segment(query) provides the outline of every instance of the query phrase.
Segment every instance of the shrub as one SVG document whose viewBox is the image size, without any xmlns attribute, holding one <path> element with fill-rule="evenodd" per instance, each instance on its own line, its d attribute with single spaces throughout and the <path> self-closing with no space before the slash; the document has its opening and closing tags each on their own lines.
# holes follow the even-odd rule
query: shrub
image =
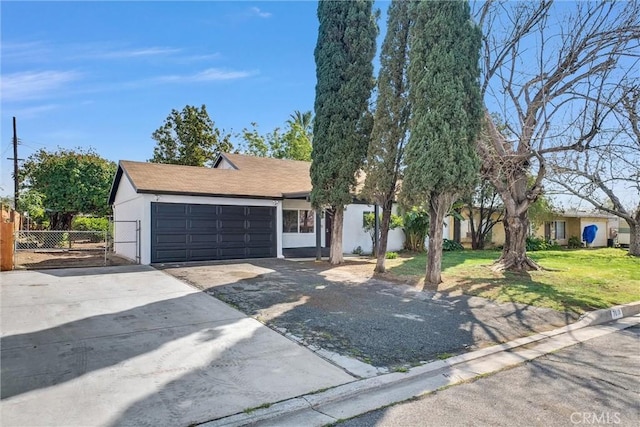
<svg viewBox="0 0 640 427">
<path fill-rule="evenodd" d="M 403 215 L 403 219 L 405 236 L 405 249 L 410 251 L 421 252 L 425 251 L 424 243 L 429 231 L 429 216 L 427 212 L 421 209 L 415 207 Z"/>
<path fill-rule="evenodd" d="M 109 231 L 109 220 L 105 217 L 91 217 L 77 216 L 72 220 L 71 229 L 75 231 Z M 88 233 L 85 235 L 76 235 L 81 239 L 87 239 L 91 242 L 96 243 L 104 240 L 104 233 Z"/>
<path fill-rule="evenodd" d="M 582 242 L 580 238 L 576 236 L 571 236 L 568 241 L 568 247 L 573 249 L 582 247 Z"/>
<path fill-rule="evenodd" d="M 357 255 L 361 255 L 363 254 L 363 250 L 361 246 L 358 246 L 352 250 L 352 254 Z"/>
<path fill-rule="evenodd" d="M 535 251 L 546 250 L 547 248 L 547 243 L 544 239 L 536 237 L 530 236 L 526 238 L 526 250 L 529 251 Z"/>
<path fill-rule="evenodd" d="M 464 250 L 464 248 L 460 243 L 453 240 L 445 239 L 443 239 L 443 251 L 460 251 Z"/>
<path fill-rule="evenodd" d="M 396 259 L 398 257 L 398 253 L 396 252 L 388 252 L 385 254 L 385 258 L 388 259 Z"/>
<path fill-rule="evenodd" d="M 109 222 L 108 218 L 102 217 L 90 217 L 78 216 L 73 219 L 71 226 L 71 229 L 75 231 L 107 231 L 109 226 Z"/>
<path fill-rule="evenodd" d="M 546 241 L 541 238 L 529 236 L 526 241 L 526 250 L 530 251 L 553 250 L 560 249 L 560 245 L 555 241 Z"/>
</svg>

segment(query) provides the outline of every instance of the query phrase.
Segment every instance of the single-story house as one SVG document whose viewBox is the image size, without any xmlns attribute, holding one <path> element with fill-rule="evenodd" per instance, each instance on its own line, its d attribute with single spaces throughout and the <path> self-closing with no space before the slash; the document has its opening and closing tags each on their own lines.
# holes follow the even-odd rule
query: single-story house
<svg viewBox="0 0 640 427">
<path fill-rule="evenodd" d="M 618 225 L 618 218 L 609 214 L 599 212 L 570 209 L 562 212 L 554 213 L 551 217 L 535 230 L 535 235 L 550 240 L 555 241 L 560 245 L 567 245 L 570 237 L 578 237 L 582 242 L 585 227 L 595 225 L 597 228 L 594 241 L 587 246 L 592 247 L 606 247 L 610 243 L 609 239 L 614 239 Z M 586 246 L 585 242 L 582 243 Z"/>
<path fill-rule="evenodd" d="M 609 214 L 574 210 L 553 213 L 539 227 L 531 229 L 531 235 L 550 241 L 554 241 L 563 246 L 567 246 L 570 237 L 574 236 L 582 240 L 582 234 L 585 227 L 595 225 L 597 229 L 595 239 L 589 247 L 604 247 L 612 242 L 608 241 L 615 238 L 619 227 L 618 218 Z M 460 213 L 464 219 L 457 221 L 451 216 L 447 218 L 444 236 L 449 239 L 457 241 L 467 248 L 471 248 L 471 230 L 468 209 L 463 209 Z M 505 239 L 504 224 L 500 221 L 492 229 L 487 238 L 487 247 L 504 245 Z M 480 217 L 478 212 L 474 212 L 474 220 L 477 228 Z M 620 225 L 620 232 L 629 234 L 629 230 Z M 498 218 L 499 213 L 495 213 L 493 217 Z M 624 234 L 617 237 L 624 239 Z M 627 224 L 621 220 L 620 224 Z M 459 225 L 459 229 L 457 229 L 456 221 Z"/>
<path fill-rule="evenodd" d="M 331 214 L 327 211 L 316 212 L 311 207 L 309 195 L 312 188 L 309 162 L 265 158 L 225 153 L 218 157 L 212 168 L 128 161 L 120 160 L 109 197 L 109 204 L 113 207 L 115 253 L 143 264 L 194 261 L 293 256 L 315 254 L 316 241 L 324 248 L 329 248 L 331 240 Z M 374 206 L 354 198 L 353 203 L 347 206 L 344 217 L 343 238 L 343 250 L 348 253 L 360 247 L 364 252 L 371 252 L 372 242 L 369 234 L 363 230 L 363 214 L 374 211 Z M 388 250 L 400 250 L 404 243 L 404 233 L 397 229 L 390 232 Z"/>
<path fill-rule="evenodd" d="M 445 221 L 444 238 L 456 241 L 462 244 L 465 248 L 470 249 L 472 246 L 472 237 L 470 215 L 469 209 L 465 207 L 459 213 L 462 219 L 456 219 L 452 216 L 448 216 Z M 493 227 L 486 237 L 485 247 L 488 248 L 504 244 L 505 238 L 504 226 L 501 220 L 501 212 L 494 212 L 491 219 L 499 221 Z M 474 226 L 477 230 L 480 220 L 480 212 L 474 208 Z"/>
</svg>

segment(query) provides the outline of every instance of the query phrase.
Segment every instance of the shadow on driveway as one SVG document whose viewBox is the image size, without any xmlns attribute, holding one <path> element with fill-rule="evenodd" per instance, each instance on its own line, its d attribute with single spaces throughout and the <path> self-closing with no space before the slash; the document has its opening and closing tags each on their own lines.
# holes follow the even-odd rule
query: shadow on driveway
<svg viewBox="0 0 640 427">
<path fill-rule="evenodd" d="M 514 303 L 500 304 L 476 297 L 462 296 L 450 297 L 433 292 L 421 291 L 407 285 L 401 285 L 378 279 L 369 274 L 353 273 L 354 261 L 345 266 L 333 267 L 325 263 L 287 261 L 271 259 L 221 263 L 192 264 L 180 266 L 164 266 L 164 271 L 190 283 L 281 332 L 293 334 L 307 344 L 355 358 L 377 367 L 396 368 L 415 365 L 431 360 L 502 342 L 565 325 L 576 319 L 574 315 Z"/>
<path fill-rule="evenodd" d="M 270 402 L 279 401 L 354 380 L 343 371 L 223 303 L 167 275 L 148 267 L 116 267 L 107 275 L 104 268 L 78 270 L 22 271 L 2 273 L 2 309 L 0 425 L 166 425 L 187 426 L 232 414 Z"/>
</svg>

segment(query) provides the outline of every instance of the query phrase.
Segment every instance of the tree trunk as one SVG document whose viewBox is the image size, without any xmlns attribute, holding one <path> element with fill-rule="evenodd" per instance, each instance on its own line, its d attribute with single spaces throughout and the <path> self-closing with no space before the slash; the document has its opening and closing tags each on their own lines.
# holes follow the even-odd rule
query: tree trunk
<svg viewBox="0 0 640 427">
<path fill-rule="evenodd" d="M 386 271 L 385 264 L 389 230 L 393 201 L 389 200 L 383 205 L 382 216 L 380 227 L 380 236 L 378 244 L 377 262 L 374 271 L 378 273 L 383 273 Z"/>
<path fill-rule="evenodd" d="M 519 215 L 514 215 L 507 212 L 503 221 L 505 232 L 505 242 L 503 251 L 501 257 L 496 261 L 492 267 L 494 271 L 514 270 L 521 271 L 540 270 L 539 264 L 537 264 L 526 255 L 526 240 L 529 230 L 529 221 L 527 211 L 525 211 Z"/>
<path fill-rule="evenodd" d="M 334 214 L 332 220 L 332 230 L 329 261 L 331 265 L 337 265 L 344 262 L 343 253 L 342 237 L 343 233 L 344 207 L 340 206 L 338 207 L 334 207 Z"/>
<path fill-rule="evenodd" d="M 429 225 L 430 229 L 428 247 L 427 262 L 425 282 L 425 288 L 436 289 L 438 285 L 442 282 L 441 277 L 442 250 L 443 240 L 443 228 L 444 218 L 455 200 L 455 194 L 445 193 L 439 194 L 432 194 L 429 205 L 429 214 L 430 220 Z"/>
<path fill-rule="evenodd" d="M 640 257 L 640 223 L 636 222 L 635 223 L 628 221 L 630 233 L 629 255 Z"/>
</svg>

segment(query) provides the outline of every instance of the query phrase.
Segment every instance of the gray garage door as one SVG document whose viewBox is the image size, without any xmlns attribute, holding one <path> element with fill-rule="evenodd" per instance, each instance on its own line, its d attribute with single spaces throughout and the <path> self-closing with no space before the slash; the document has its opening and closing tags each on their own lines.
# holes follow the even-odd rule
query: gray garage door
<svg viewBox="0 0 640 427">
<path fill-rule="evenodd" d="M 189 204 L 159 203 L 151 203 L 152 263 L 274 257 L 276 256 L 276 208 L 266 207 Z"/>
</svg>

